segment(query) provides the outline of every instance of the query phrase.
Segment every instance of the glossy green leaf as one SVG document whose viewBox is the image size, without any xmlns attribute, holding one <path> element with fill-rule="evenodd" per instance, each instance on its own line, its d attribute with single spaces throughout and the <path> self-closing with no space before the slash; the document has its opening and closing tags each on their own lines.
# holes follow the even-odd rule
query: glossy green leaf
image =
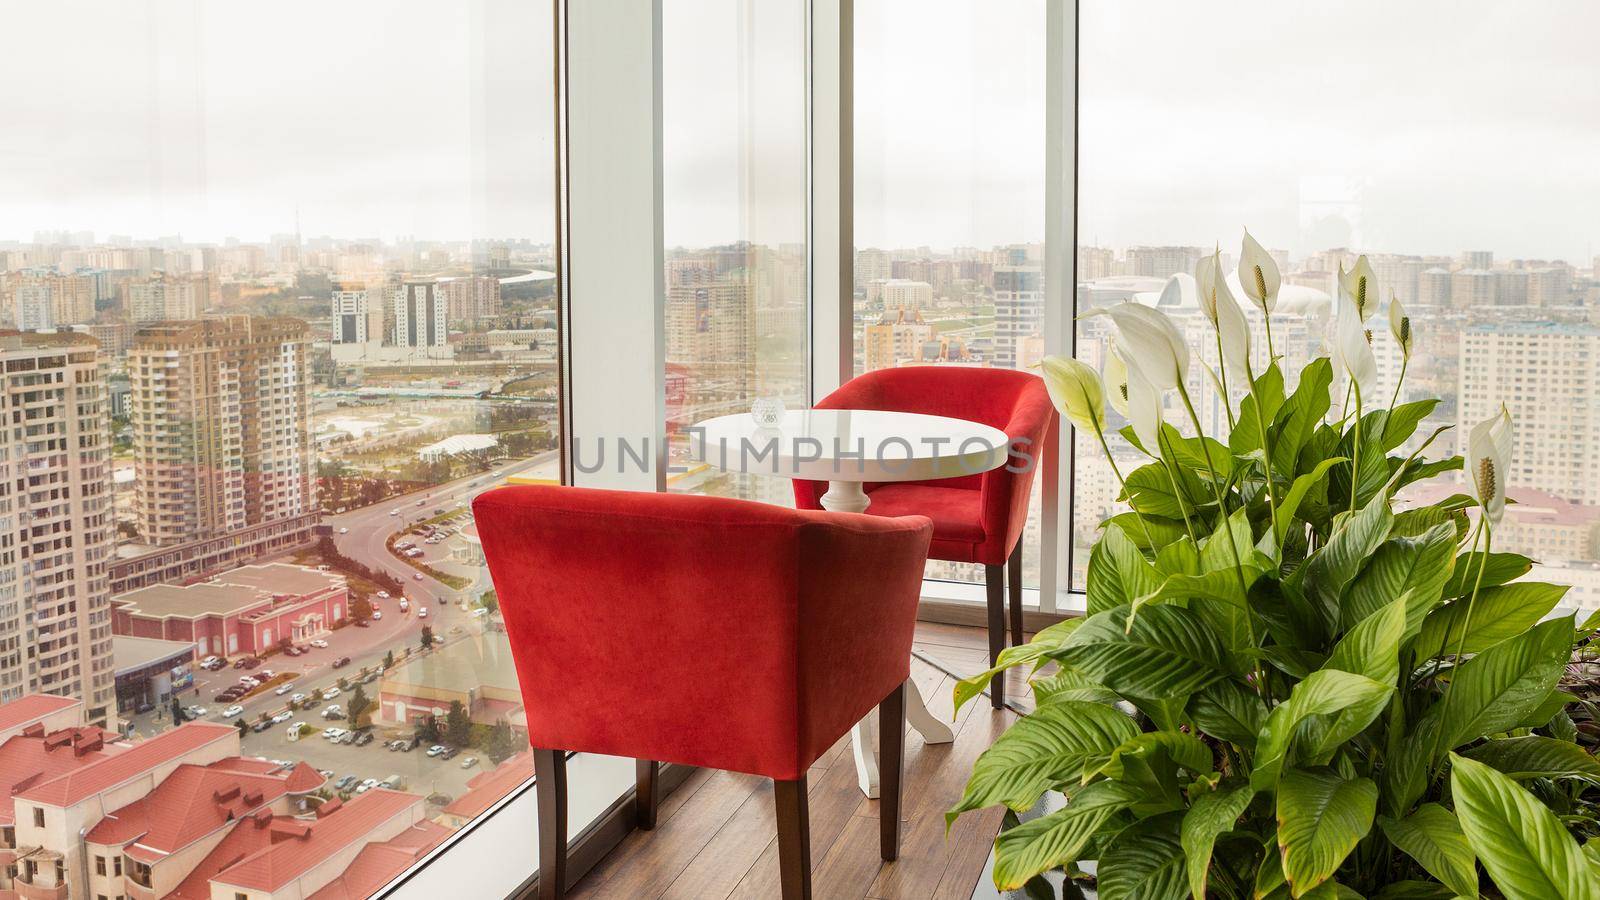
<svg viewBox="0 0 1600 900">
<path fill-rule="evenodd" d="M 1243 784 L 1206 792 L 1192 798 L 1192 802 L 1182 821 L 1181 832 L 1181 845 L 1184 852 L 1187 881 L 1193 900 L 1204 900 L 1208 873 L 1213 850 L 1217 837 L 1231 830 L 1254 796 L 1254 790 Z"/>
<path fill-rule="evenodd" d="M 1097 889 L 1100 900 L 1180 900 L 1187 895 L 1183 851 L 1178 834 L 1181 814 L 1174 813 L 1145 819 L 1127 827 L 1113 838 L 1097 864 Z"/>
<path fill-rule="evenodd" d="M 1247 688 L 1231 680 L 1221 680 L 1207 686 L 1192 697 L 1188 707 L 1188 713 L 1195 726 L 1209 736 L 1250 749 L 1255 748 L 1257 736 L 1267 717 L 1267 709 L 1259 697 Z"/>
<path fill-rule="evenodd" d="M 1280 501 L 1276 511 L 1277 515 L 1275 521 L 1277 542 L 1281 546 L 1294 522 L 1300 506 L 1310 491 L 1324 479 L 1328 470 L 1337 464 L 1347 461 L 1345 457 L 1337 456 L 1321 460 L 1308 472 L 1296 478 Z"/>
<path fill-rule="evenodd" d="M 1313 605 L 1330 625 L 1340 621 L 1341 595 L 1387 536 L 1392 518 L 1387 497 L 1380 494 L 1354 515 L 1347 516 L 1336 527 L 1328 542 L 1290 576 L 1289 582 L 1313 601 Z"/>
<path fill-rule="evenodd" d="M 1332 382 L 1332 367 L 1327 357 L 1320 357 L 1309 362 L 1301 372 L 1299 381 L 1293 393 L 1284 401 L 1275 418 L 1276 427 L 1272 430 L 1274 470 L 1286 477 L 1293 474 L 1301 452 L 1328 411 L 1331 402 L 1329 388 Z"/>
<path fill-rule="evenodd" d="M 1135 543 L 1120 529 L 1107 529 L 1091 551 L 1086 578 L 1086 601 L 1088 612 L 1092 614 L 1126 604 L 1157 589 L 1162 579 Z"/>
<path fill-rule="evenodd" d="M 1440 602 L 1445 582 L 1452 576 L 1456 536 L 1450 525 L 1441 525 L 1416 538 L 1392 538 L 1382 543 L 1346 591 L 1341 602 L 1341 622 L 1347 630 L 1402 595 L 1410 595 L 1405 633 L 1409 636 L 1418 633 L 1425 616 Z"/>
<path fill-rule="evenodd" d="M 1044 707 L 1018 720 L 977 759 L 960 802 L 946 815 L 947 825 L 960 812 L 1002 803 L 1019 812 L 1029 809 L 1047 789 L 1081 779 L 1085 765 L 1105 759 L 1115 749 L 1139 731 L 1131 718 L 1113 707 L 1081 701 L 1068 701 Z"/>
<path fill-rule="evenodd" d="M 1363 676 L 1332 669 L 1325 669 L 1314 673 L 1294 687 L 1289 699 L 1273 709 L 1261 730 L 1257 748 L 1255 768 L 1251 774 L 1252 786 L 1259 790 L 1274 790 L 1297 730 L 1310 716 L 1338 713 L 1348 707 L 1367 708 L 1388 697 L 1394 689 L 1393 685 L 1379 682 Z"/>
<path fill-rule="evenodd" d="M 1171 761 L 1197 775 L 1207 775 L 1213 771 L 1214 762 L 1212 749 L 1194 736 L 1185 732 L 1163 730 L 1140 733 L 1113 750 L 1108 760 L 1098 771 L 1114 779 L 1122 777 L 1122 769 L 1125 758 L 1146 758 L 1157 752 L 1164 752 Z"/>
<path fill-rule="evenodd" d="M 1386 836 L 1401 850 L 1413 858 L 1431 875 L 1450 887 L 1458 896 L 1475 897 L 1479 893 L 1475 853 L 1466 838 L 1455 815 L 1440 805 L 1429 803 L 1421 806 L 1409 816 L 1399 820 L 1383 817 L 1378 820 Z"/>
<path fill-rule="evenodd" d="M 1192 514 L 1196 507 L 1212 502 L 1209 489 L 1188 470 L 1180 467 L 1170 467 L 1158 462 L 1144 465 L 1127 474 L 1122 499 L 1126 500 L 1138 511 L 1145 514 L 1181 520 L 1185 510 Z M 1177 495 L 1173 490 L 1174 480 L 1180 491 Z"/>
<path fill-rule="evenodd" d="M 1481 587 L 1490 587 L 1513 581 L 1531 571 L 1533 563 L 1528 557 L 1513 553 L 1492 553 L 1487 554 L 1487 565 L 1483 573 Z M 1445 595 L 1451 597 L 1465 596 L 1471 593 L 1474 585 L 1478 580 L 1478 570 L 1485 556 L 1484 551 L 1471 551 L 1458 556 L 1451 578 L 1445 585 Z"/>
<path fill-rule="evenodd" d="M 1487 741 L 1462 753 L 1467 758 L 1486 764 L 1512 779 L 1579 777 L 1600 780 L 1600 761 L 1575 743 L 1539 735 L 1528 735 Z"/>
<path fill-rule="evenodd" d="M 1129 806 L 1137 797 L 1137 791 L 1114 781 L 1100 781 L 1086 786 L 1071 797 L 1067 806 L 1004 831 L 996 838 L 993 874 L 995 886 L 1002 891 L 1016 890 L 1036 875 L 1077 860 L 1090 839 L 1116 812 Z"/>
<path fill-rule="evenodd" d="M 1436 714 L 1432 711 L 1417 725 L 1422 734 L 1434 729 L 1438 743 L 1430 757 L 1436 759 L 1445 751 L 1482 736 L 1507 731 L 1516 726 L 1549 695 L 1563 671 L 1568 658 L 1572 631 L 1572 616 L 1543 622 L 1518 636 L 1502 642 L 1464 662 L 1454 674 L 1444 697 L 1436 703 L 1438 721 L 1431 721 Z"/>
<path fill-rule="evenodd" d="M 1600 900 L 1600 885 L 1578 845 L 1556 817 L 1544 804 L 1514 781 L 1482 763 L 1451 754 L 1451 793 L 1464 834 L 1492 879 L 1506 896 L 1534 900 Z"/>
<path fill-rule="evenodd" d="M 1030 685 L 1035 701 L 1040 706 L 1068 700 L 1082 700 L 1100 703 L 1112 703 L 1119 699 L 1117 695 L 1071 669 L 1058 668 L 1049 675 L 1032 679 Z"/>
<path fill-rule="evenodd" d="M 1130 621 L 1130 611 L 1126 606 L 1090 616 L 1053 656 L 1061 662 L 1123 696 L 1150 698 L 1184 697 L 1225 674 L 1219 667 L 1223 650 L 1215 635 L 1193 612 L 1176 606 L 1150 606 Z"/>
<path fill-rule="evenodd" d="M 1050 626 L 1040 632 L 1027 644 L 1005 648 L 996 659 L 996 665 L 985 671 L 958 681 L 953 689 L 954 711 L 958 713 L 965 703 L 978 696 L 987 688 L 995 676 L 1005 670 L 1027 665 L 1037 669 L 1044 661 L 1047 653 L 1058 648 L 1072 632 L 1080 626 L 1084 620 L 1080 618 L 1070 618 Z"/>
<path fill-rule="evenodd" d="M 1261 428 L 1259 422 L 1266 421 L 1270 428 L 1285 400 L 1284 388 L 1281 370 L 1275 364 L 1257 376 L 1252 391 L 1242 399 L 1236 424 L 1230 433 L 1228 443 L 1233 453 L 1242 456 L 1261 449 Z"/>
<path fill-rule="evenodd" d="M 1462 654 L 1478 653 L 1508 638 L 1524 633 L 1548 614 L 1568 590 L 1567 586 L 1533 582 L 1519 582 L 1481 589 L 1475 602 L 1462 598 L 1436 610 L 1426 618 L 1414 647 L 1418 659 L 1455 654 L 1459 645 Z"/>
<path fill-rule="evenodd" d="M 1367 778 L 1346 779 L 1331 771 L 1290 769 L 1284 772 L 1279 784 L 1277 801 L 1278 841 L 1282 857 L 1284 874 L 1294 894 L 1300 896 L 1329 878 L 1372 827 L 1378 793 L 1376 785 Z"/>
</svg>

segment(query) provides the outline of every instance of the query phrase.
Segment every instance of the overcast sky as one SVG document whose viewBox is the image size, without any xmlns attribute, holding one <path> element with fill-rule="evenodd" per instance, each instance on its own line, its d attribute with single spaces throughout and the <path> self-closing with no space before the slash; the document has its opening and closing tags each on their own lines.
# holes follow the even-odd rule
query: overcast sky
<svg viewBox="0 0 1600 900">
<path fill-rule="evenodd" d="M 215 241 L 230 235 L 255 240 L 299 226 L 305 236 L 551 239 L 550 9 L 541 0 L 279 0 L 273 4 L 208 3 L 203 0 L 57 0 L 9 7 L 7 51 L 0 56 L 0 241 L 52 228 Z M 1600 251 L 1600 5 L 1586 0 L 1320 3 L 1082 0 L 1080 238 L 1101 244 L 1237 242 L 1241 225 L 1298 253 L 1332 245 L 1428 254 L 1492 248 L 1499 256 L 1562 257 L 1581 263 Z M 857 0 L 857 234 L 860 245 L 951 247 L 1043 239 L 1044 0 Z M 782 0 L 665 0 L 667 243 L 692 246 L 743 238 L 771 243 L 803 238 L 801 4 Z"/>
</svg>

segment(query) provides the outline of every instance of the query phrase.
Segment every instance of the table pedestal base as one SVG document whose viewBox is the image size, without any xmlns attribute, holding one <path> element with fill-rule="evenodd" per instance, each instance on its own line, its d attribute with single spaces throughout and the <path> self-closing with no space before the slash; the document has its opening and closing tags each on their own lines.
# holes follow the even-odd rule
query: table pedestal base
<svg viewBox="0 0 1600 900">
<path fill-rule="evenodd" d="M 877 714 L 875 710 L 856 724 L 851 730 L 852 746 L 858 774 L 858 785 L 868 798 L 878 798 L 879 788 Z M 906 680 L 906 722 L 921 735 L 927 744 L 948 743 L 955 739 L 952 729 L 929 712 L 921 694 L 914 681 Z M 864 513 L 871 501 L 859 481 L 830 481 L 828 491 L 819 499 L 823 508 L 830 511 Z"/>
</svg>

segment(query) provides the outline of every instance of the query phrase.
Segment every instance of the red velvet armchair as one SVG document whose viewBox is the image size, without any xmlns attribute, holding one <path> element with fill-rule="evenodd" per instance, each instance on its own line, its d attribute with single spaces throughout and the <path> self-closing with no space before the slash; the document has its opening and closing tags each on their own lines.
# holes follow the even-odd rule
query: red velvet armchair
<svg viewBox="0 0 1600 900">
<path fill-rule="evenodd" d="M 671 762 L 760 775 L 774 779 L 785 900 L 810 897 L 806 770 L 875 705 L 881 711 L 881 856 L 892 861 L 898 850 L 904 696 L 920 582 L 933 527 L 927 519 L 817 513 L 723 498 L 515 485 L 480 494 L 472 505 L 511 643 L 535 757 L 540 827 L 540 897 L 551 900 L 565 893 L 567 841 L 565 751 L 584 751 L 638 759 L 638 819 L 645 829 L 654 824 L 658 763 Z"/>
<path fill-rule="evenodd" d="M 870 502 L 869 515 L 890 516 L 923 515 L 932 518 L 934 529 L 929 558 L 983 564 L 987 591 L 990 665 L 1006 645 L 1006 618 L 1003 582 L 1009 579 L 1011 641 L 1023 644 L 1020 540 L 1024 528 L 1035 469 L 1054 441 L 1055 410 L 1041 378 L 1027 372 L 999 369 L 928 366 L 910 366 L 869 372 L 851 380 L 816 404 L 816 408 L 897 411 L 936 415 L 979 422 L 1004 431 L 1012 440 L 1012 455 L 1008 466 L 975 475 L 932 481 L 865 485 Z M 818 510 L 827 483 L 795 480 L 796 506 Z M 1003 672 L 991 682 L 991 700 L 996 709 L 1004 705 L 1005 681 Z"/>
</svg>

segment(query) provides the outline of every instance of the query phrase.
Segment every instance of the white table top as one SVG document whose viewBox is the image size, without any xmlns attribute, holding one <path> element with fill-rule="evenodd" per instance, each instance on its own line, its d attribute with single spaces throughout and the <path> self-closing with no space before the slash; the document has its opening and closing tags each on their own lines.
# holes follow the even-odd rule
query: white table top
<svg viewBox="0 0 1600 900">
<path fill-rule="evenodd" d="M 1005 432 L 982 424 L 948 417 L 898 412 L 853 410 L 800 410 L 787 412 L 778 427 L 761 428 L 747 412 L 701 421 L 687 430 L 692 458 L 726 470 L 822 481 L 851 482 L 917 481 L 976 474 L 1006 465 L 1010 444 Z"/>
</svg>

